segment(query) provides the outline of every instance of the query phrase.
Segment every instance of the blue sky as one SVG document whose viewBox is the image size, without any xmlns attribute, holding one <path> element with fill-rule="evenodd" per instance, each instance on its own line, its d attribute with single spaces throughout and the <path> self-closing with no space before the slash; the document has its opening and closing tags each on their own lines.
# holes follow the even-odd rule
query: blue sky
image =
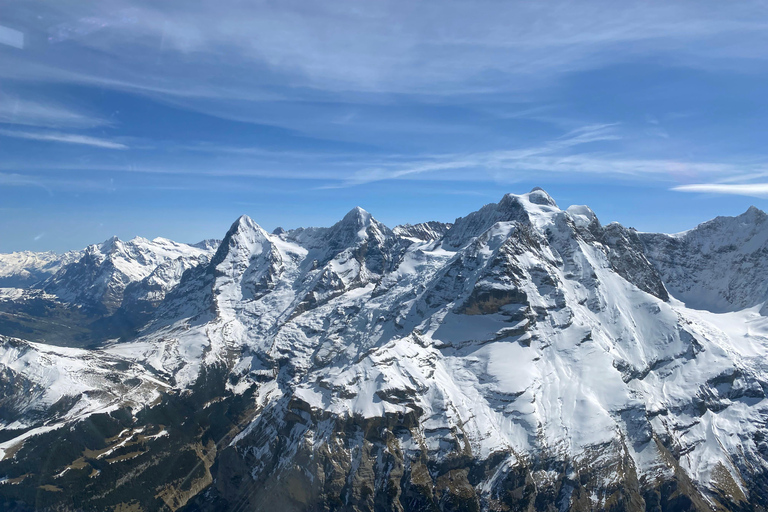
<svg viewBox="0 0 768 512">
<path fill-rule="evenodd" d="M 429 220 L 450 221 L 500 197 L 542 186 L 563 206 L 589 204 L 604 223 L 615 221 L 647 231 L 681 231 L 717 215 L 737 215 L 752 205 L 768 210 L 768 94 L 768 6 L 762 2 L 630 2 L 374 1 L 186 2 L 0 0 L 0 251 L 75 249 L 110 237 L 163 236 L 187 242 L 222 236 L 234 218 L 245 212 L 266 228 L 330 225 L 357 204 L 388 225 Z"/>
</svg>

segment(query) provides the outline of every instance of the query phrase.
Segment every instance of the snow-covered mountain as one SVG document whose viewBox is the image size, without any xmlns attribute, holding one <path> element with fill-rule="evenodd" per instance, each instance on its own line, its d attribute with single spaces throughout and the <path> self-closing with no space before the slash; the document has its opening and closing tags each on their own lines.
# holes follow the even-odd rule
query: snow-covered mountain
<svg viewBox="0 0 768 512">
<path fill-rule="evenodd" d="M 641 233 L 640 237 L 647 249 L 646 253 L 662 276 L 667 287 L 672 294 L 692 308 L 709 310 L 717 312 L 735 311 L 765 303 L 768 299 L 768 282 L 765 278 L 768 271 L 768 215 L 752 206 L 743 214 L 736 217 L 718 217 L 691 230 L 673 235 Z"/>
<path fill-rule="evenodd" d="M 25 339 L 23 327 L 2 323 L 0 429 L 0 505 L 69 510 L 762 510 L 768 505 L 768 321 L 764 254 L 768 233 L 765 214 L 754 208 L 736 218 L 719 218 L 679 235 L 642 234 L 614 223 L 603 226 L 587 206 L 560 208 L 544 190 L 536 189 L 528 194 L 507 196 L 449 224 L 432 222 L 388 228 L 357 207 L 332 227 L 267 232 L 245 215 L 234 223 L 220 244 L 194 247 L 163 240 L 110 241 L 87 249 L 81 259 L 62 267 L 40 290 L 6 291 L 0 311 L 75 329 L 61 319 L 85 309 L 99 310 L 86 346 L 60 336 L 53 326 Z"/>
<path fill-rule="evenodd" d="M 52 252 L 37 252 L 23 251 L 6 254 L 0 254 L 0 287 L 10 288 L 15 287 L 31 287 L 43 281 L 55 273 L 63 266 L 75 261 L 81 257 L 81 253 L 77 251 L 68 252 L 62 255 Z"/>
<path fill-rule="evenodd" d="M 161 238 L 150 240 L 138 237 L 126 242 L 114 237 L 102 243 L 89 246 L 75 262 L 61 266 L 60 270 L 43 284 L 43 289 L 67 302 L 87 305 L 102 308 L 108 312 L 114 312 L 123 304 L 124 294 L 131 284 L 142 283 L 144 291 L 133 291 L 139 298 L 153 302 L 159 302 L 167 291 L 177 284 L 184 270 L 205 262 L 210 258 L 213 248 L 205 242 L 195 245 L 188 245 Z"/>
<path fill-rule="evenodd" d="M 26 340 L 79 348 L 97 346 L 106 339 L 130 337 L 152 317 L 157 306 L 163 302 L 166 294 L 176 288 L 186 270 L 207 265 L 218 246 L 218 241 L 210 240 L 193 245 L 183 244 L 160 238 L 151 241 L 138 237 L 126 242 L 116 238 L 59 256 L 52 253 L 30 253 L 22 258 L 20 253 L 0 256 L 5 262 L 11 262 L 5 267 L 8 287 L 0 289 L 0 333 Z"/>
</svg>

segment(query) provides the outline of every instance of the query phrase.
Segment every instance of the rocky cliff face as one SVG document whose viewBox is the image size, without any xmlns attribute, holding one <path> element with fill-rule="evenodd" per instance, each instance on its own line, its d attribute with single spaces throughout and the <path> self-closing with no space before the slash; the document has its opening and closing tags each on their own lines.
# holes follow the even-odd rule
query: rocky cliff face
<svg viewBox="0 0 768 512">
<path fill-rule="evenodd" d="M 127 273 L 105 257 L 106 273 L 80 271 L 106 249 L 75 267 L 89 297 L 113 312 L 104 318 L 134 318 L 130 335 L 95 337 L 87 349 L 53 345 L 44 338 L 25 341 L 18 328 L 2 347 L 0 459 L 0 506 L 59 510 L 609 510 L 763 510 L 767 501 L 768 319 L 760 314 L 766 299 L 759 257 L 768 234 L 763 213 L 753 209 L 735 219 L 717 219 L 682 235 L 649 235 L 614 224 L 603 226 L 588 207 L 561 209 L 547 193 L 537 188 L 527 195 L 510 195 L 448 225 L 432 223 L 388 229 L 359 207 L 334 226 L 268 233 L 246 216 L 237 220 L 212 256 L 185 251 L 184 258 L 147 256 L 129 284 L 96 287 Z M 47 287 L 39 299 L 70 312 L 81 296 Z M 32 300 L 28 291 L 5 296 L 6 307 Z M 126 262 L 131 251 L 117 248 Z"/>
</svg>

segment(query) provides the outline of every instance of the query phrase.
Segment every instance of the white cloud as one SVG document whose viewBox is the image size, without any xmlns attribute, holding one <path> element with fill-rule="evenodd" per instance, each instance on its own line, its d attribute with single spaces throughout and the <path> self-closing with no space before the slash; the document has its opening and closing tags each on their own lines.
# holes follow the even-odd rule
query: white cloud
<svg viewBox="0 0 768 512">
<path fill-rule="evenodd" d="M 0 92 L 0 123 L 57 128 L 89 128 L 108 125 L 106 120 L 81 112 L 76 111 L 49 101 L 40 101 L 28 99 Z"/>
<path fill-rule="evenodd" d="M 20 173 L 8 173 L 0 172 L 0 185 L 11 186 L 42 186 L 40 180 L 35 177 Z"/>
<path fill-rule="evenodd" d="M 648 58 L 675 68 L 695 66 L 759 69 L 768 57 L 768 24 L 760 3 L 749 1 L 727 4 L 711 1 L 650 2 L 556 1 L 547 3 L 485 0 L 449 0 L 438 2 L 413 2 L 409 0 L 314 2 L 305 0 L 239 2 L 225 6 L 208 2 L 121 0 L 68 5 L 67 13 L 51 13 L 51 2 L 28 0 L 27 9 L 39 15 L 15 21 L 17 25 L 29 24 L 27 32 L 47 35 L 21 52 L 0 52 L 0 80 L 15 83 L 65 83 L 140 94 L 173 106 L 233 120 L 279 127 L 321 139 L 370 145 L 390 141 L 413 130 L 420 140 L 444 130 L 471 131 L 477 140 L 494 125 L 476 122 L 480 115 L 504 117 L 500 103 L 519 112 L 511 115 L 560 126 L 578 115 L 566 101 L 549 112 L 538 110 L 560 93 L 553 89 L 567 74 Z M 65 130 L 90 122 L 49 108 L 28 108 L 28 116 L 0 107 L 0 120 Z M 449 120 L 401 108 L 407 105 L 460 107 L 477 115 Z M 661 141 L 668 133 L 661 130 L 643 134 Z"/>
<path fill-rule="evenodd" d="M 241 179 L 258 178 L 319 182 L 325 188 L 352 187 L 385 180 L 460 181 L 507 183 L 524 180 L 555 179 L 565 182 L 578 182 L 591 177 L 601 180 L 648 181 L 671 184 L 698 180 L 739 183 L 768 175 L 768 162 L 734 163 L 629 157 L 621 153 L 604 152 L 604 143 L 622 139 L 620 125 L 612 124 L 586 125 L 541 143 L 497 150 L 447 154 L 377 154 L 346 152 L 319 152 L 311 150 L 270 151 L 259 148 L 204 144 L 172 146 L 173 159 L 160 160 L 150 151 L 138 151 L 132 155 L 130 164 L 120 164 L 105 156 L 93 155 L 85 162 L 61 161 L 45 156 L 27 158 L 22 162 L 0 162 L 0 170 L 34 173 L 53 170 L 89 173 L 113 173 Z M 97 139 L 98 143 L 118 144 Z"/>
<path fill-rule="evenodd" d="M 673 187 L 672 190 L 683 192 L 687 192 L 708 193 L 736 195 L 764 198 L 768 197 L 768 183 L 731 184 L 715 183 L 703 183 L 701 184 L 692 184 Z"/>
<path fill-rule="evenodd" d="M 108 140 L 84 135 L 68 133 L 48 132 L 33 132 L 6 130 L 0 129 L 0 136 L 18 138 L 31 140 L 57 142 L 61 143 L 85 145 L 95 147 L 109 149 L 128 149 L 128 145 Z"/>
<path fill-rule="evenodd" d="M 66 190 L 73 191 L 98 190 L 100 191 L 113 189 L 109 183 L 103 180 L 97 180 L 71 175 L 64 177 L 58 176 L 54 174 L 29 174 L 17 172 L 10 173 L 0 172 L 0 187 L 34 187 L 43 189 L 50 195 L 54 195 L 54 190 Z"/>
<path fill-rule="evenodd" d="M 617 155 L 574 151 L 586 144 L 620 139 L 615 123 L 586 126 L 570 132 L 556 139 L 539 145 L 509 150 L 497 150 L 465 154 L 439 155 L 414 159 L 409 162 L 393 161 L 365 167 L 329 187 L 347 187 L 376 181 L 409 178 L 420 178 L 430 180 L 450 180 L 505 181 L 525 179 L 534 179 L 544 173 L 561 175 L 565 179 L 581 176 L 609 176 L 614 178 L 637 179 L 652 177 L 657 180 L 667 181 L 675 179 L 679 176 L 739 176 L 747 172 L 765 171 L 766 165 L 740 166 L 717 162 L 688 162 L 669 159 L 657 159 L 629 158 Z"/>
<path fill-rule="evenodd" d="M 337 90 L 448 93 L 536 86 L 554 74 L 592 68 L 642 54 L 665 54 L 694 62 L 703 54 L 711 62 L 722 57 L 766 58 L 747 43 L 750 36 L 762 38 L 767 25 L 760 5 L 748 2 L 728 7 L 711 2 L 623 2 L 619 4 L 600 1 L 547 3 L 476 1 L 413 2 L 404 0 L 360 5 L 356 0 L 330 3 L 300 2 L 257 2 L 224 8 L 214 4 L 165 3 L 161 7 L 129 4 L 136 23 L 115 26 L 136 37 L 140 32 L 163 42 L 163 51 L 175 51 L 204 63 L 211 57 L 241 64 L 246 62 L 257 63 L 315 88 Z M 106 39 L 89 43 L 103 48 Z M 514 81 L 492 77 L 515 76 Z M 736 39 L 743 44 L 721 44 Z"/>
<path fill-rule="evenodd" d="M 0 44 L 7 45 L 19 49 L 24 49 L 24 35 L 22 32 L 0 25 Z"/>
<path fill-rule="evenodd" d="M 753 59 L 766 60 L 764 48 L 767 24 L 761 3 L 679 2 L 498 2 L 489 0 L 426 2 L 399 0 L 360 3 L 353 0 L 334 2 L 289 1 L 276 3 L 260 1 L 222 5 L 208 2 L 152 2 L 117 0 L 71 7 L 70 18 L 57 25 L 34 27 L 47 32 L 54 48 L 46 52 L 31 53 L 0 69 L 3 76 L 90 82 L 172 95 L 240 99 L 264 96 L 278 83 L 338 92 L 352 91 L 426 93 L 432 95 L 500 90 L 533 90 L 563 73 L 594 68 L 648 54 L 691 65 L 736 66 Z M 43 2 L 38 5 L 42 13 L 50 8 Z M 74 44 L 56 45 L 65 39 Z"/>
<path fill-rule="evenodd" d="M 629 180 L 651 179 L 662 182 L 675 180 L 679 175 L 719 177 L 741 173 L 743 167 L 717 162 L 686 162 L 662 159 L 632 159 L 614 155 L 583 153 L 570 155 L 560 154 L 547 154 L 548 149 L 533 148 L 525 150 L 496 151 L 440 157 L 404 164 L 400 163 L 391 165 L 366 168 L 349 177 L 329 186 L 329 188 L 346 187 L 384 180 L 399 179 L 417 179 L 443 181 L 493 181 L 504 182 L 524 180 L 546 179 L 547 175 L 558 175 L 561 180 L 573 182 L 589 176 Z"/>
</svg>

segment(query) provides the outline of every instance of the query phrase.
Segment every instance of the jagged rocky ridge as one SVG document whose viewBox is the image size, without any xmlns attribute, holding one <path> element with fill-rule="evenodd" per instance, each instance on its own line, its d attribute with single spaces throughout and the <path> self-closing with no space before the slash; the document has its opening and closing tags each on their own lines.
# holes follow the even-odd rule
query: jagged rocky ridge
<svg viewBox="0 0 768 512">
<path fill-rule="evenodd" d="M 90 248 L 32 289 L 4 289 L 1 313 L 20 324 L 1 323 L 0 397 L 0 507 L 25 510 L 764 510 L 768 499 L 766 356 L 768 349 L 764 257 L 768 244 L 766 215 L 755 208 L 736 218 L 719 218 L 678 236 L 638 233 L 614 223 L 603 226 L 589 208 L 577 205 L 562 211 L 541 188 L 520 196 L 510 195 L 448 225 L 434 222 L 389 229 L 358 207 L 332 227 L 266 232 L 247 216 L 237 220 L 219 245 L 187 246 L 164 240 L 109 241 Z M 80 327 L 85 338 L 60 333 Z"/>
</svg>

